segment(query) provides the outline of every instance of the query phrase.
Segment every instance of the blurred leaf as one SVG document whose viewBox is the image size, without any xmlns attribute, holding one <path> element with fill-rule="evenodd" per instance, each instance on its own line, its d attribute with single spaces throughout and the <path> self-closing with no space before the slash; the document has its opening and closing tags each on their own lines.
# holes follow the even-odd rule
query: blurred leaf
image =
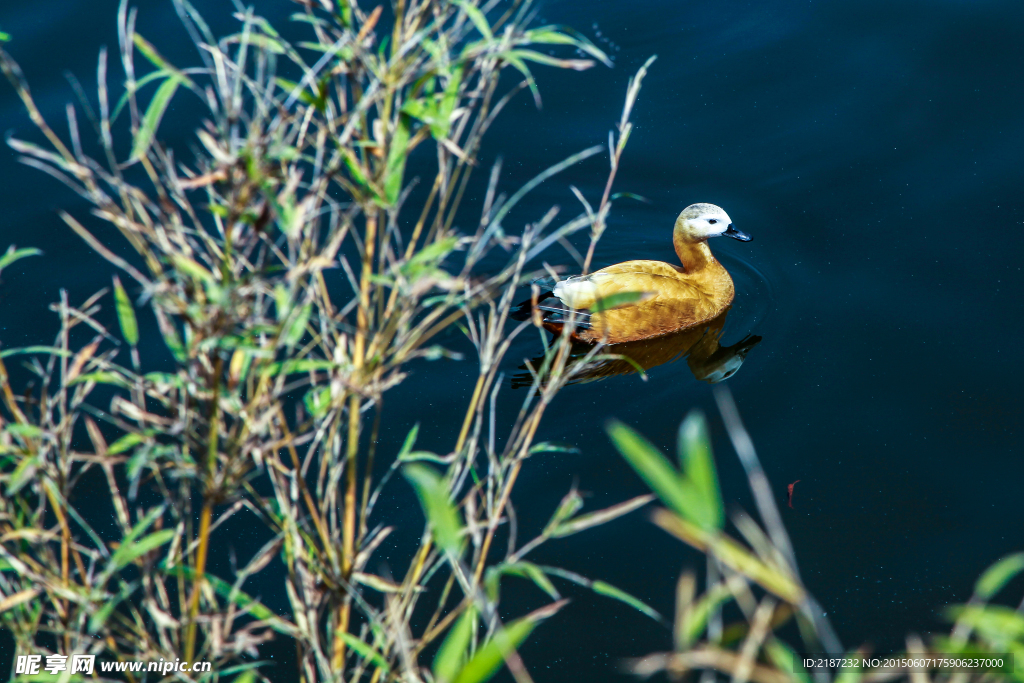
<svg viewBox="0 0 1024 683">
<path fill-rule="evenodd" d="M 350 633 L 342 633 L 341 635 L 347 646 L 359 655 L 363 659 L 371 663 L 376 667 L 382 670 L 385 675 L 390 671 L 386 658 L 377 650 L 371 646 Z"/>
<path fill-rule="evenodd" d="M 483 37 L 488 41 L 493 40 L 494 36 L 489 24 L 484 14 L 473 4 L 465 0 L 456 0 L 456 4 L 461 8 Z"/>
<path fill-rule="evenodd" d="M 107 371 L 96 371 L 98 372 L 84 373 L 79 375 L 68 382 L 69 385 L 91 382 L 98 384 L 107 384 L 127 388 L 131 386 L 131 382 L 125 377 L 119 373 Z"/>
<path fill-rule="evenodd" d="M 23 590 L 6 596 L 0 599 L 0 615 L 18 605 L 19 605 L 34 599 L 40 593 L 39 589 L 32 588 Z"/>
<path fill-rule="evenodd" d="M 8 498 L 14 495 L 30 481 L 31 481 L 36 473 L 39 462 L 37 457 L 25 457 L 18 465 L 8 480 L 5 494 Z"/>
<path fill-rule="evenodd" d="M 331 406 L 331 392 L 330 387 L 313 387 L 304 395 L 303 400 L 304 404 L 311 415 L 316 418 L 323 418 Z"/>
<path fill-rule="evenodd" d="M 797 653 L 778 638 L 769 638 L 764 647 L 769 658 L 778 670 L 786 674 L 792 673 L 795 680 L 799 683 L 811 683 L 811 679 L 807 672 L 802 665 L 801 659 Z"/>
<path fill-rule="evenodd" d="M 628 501 L 597 511 L 579 516 L 559 525 L 550 531 L 550 535 L 556 538 L 568 536 L 592 527 L 606 523 L 626 514 L 654 500 L 654 495 L 649 494 L 636 497 Z"/>
<path fill-rule="evenodd" d="M 507 625 L 495 633 L 494 637 L 479 648 L 455 677 L 454 683 L 481 683 L 491 679 L 501 666 L 506 655 L 521 645 L 540 621 L 555 613 L 564 605 L 564 601 L 536 611 Z"/>
<path fill-rule="evenodd" d="M 154 46 L 137 33 L 133 33 L 133 41 L 136 47 L 146 58 L 150 62 L 161 71 L 171 74 L 181 82 L 185 82 L 194 85 L 188 76 L 168 62 L 160 54 Z M 136 82 L 136 90 L 140 87 L 144 79 Z"/>
<path fill-rule="evenodd" d="M 983 600 L 989 600 L 995 595 L 1012 579 L 1024 569 L 1024 552 L 1009 555 L 1001 559 L 987 569 L 977 582 L 975 588 L 975 594 Z"/>
<path fill-rule="evenodd" d="M 551 442 L 543 442 L 532 445 L 527 454 L 532 455 L 542 453 L 580 453 L 579 449 L 575 447 Z"/>
<path fill-rule="evenodd" d="M 408 146 L 410 138 L 410 119 L 408 115 L 398 114 L 398 124 L 390 142 L 390 146 L 383 181 L 385 197 L 388 206 L 393 206 L 397 203 L 402 187 L 405 166 L 408 155 Z"/>
<path fill-rule="evenodd" d="M 804 598 L 804 589 L 790 577 L 775 567 L 769 565 L 759 559 L 732 539 L 722 533 L 710 533 L 696 524 L 666 510 L 660 509 L 655 511 L 652 517 L 655 523 L 666 531 L 704 553 L 712 555 L 725 565 L 760 585 L 767 590 L 790 604 L 800 604 Z"/>
<path fill-rule="evenodd" d="M 138 341 L 138 329 L 133 307 L 129 298 L 119 278 L 115 275 L 114 280 L 114 288 L 116 308 L 122 334 L 126 341 L 133 347 L 137 345 Z"/>
<path fill-rule="evenodd" d="M 297 315 L 290 321 L 284 335 L 284 342 L 287 347 L 293 347 L 298 344 L 306 333 L 306 329 L 312 312 L 312 304 L 307 304 L 301 308 Z"/>
<path fill-rule="evenodd" d="M 157 129 L 168 106 L 179 85 L 183 82 L 180 76 L 171 74 L 161 85 L 155 94 L 146 111 L 139 129 L 136 133 L 131 158 L 133 160 L 141 159 L 148 151 Z"/>
<path fill-rule="evenodd" d="M 661 614 L 640 600 L 616 587 L 599 580 L 594 580 L 591 585 L 591 589 L 596 593 L 618 600 L 639 611 L 649 617 L 659 622 L 666 623 Z"/>
<path fill-rule="evenodd" d="M 582 498 L 574 487 L 569 493 L 564 496 L 558 507 L 545 527 L 543 533 L 546 535 L 552 535 L 555 529 L 578 512 L 582 508 L 583 504 Z"/>
<path fill-rule="evenodd" d="M 449 494 L 443 478 L 437 474 L 435 470 L 425 465 L 412 464 L 403 467 L 403 474 L 414 488 L 419 498 L 422 507 L 439 547 L 455 555 L 459 554 L 460 536 L 462 525 L 459 514 L 449 499 Z"/>
<path fill-rule="evenodd" d="M 275 38 L 257 33 L 249 32 L 247 36 L 240 33 L 231 35 L 221 39 L 226 43 L 241 43 L 244 38 L 249 45 L 253 45 L 261 49 L 277 54 L 285 54 L 287 51 L 283 43 Z"/>
<path fill-rule="evenodd" d="M 143 555 L 167 543 L 174 537 L 175 533 L 173 529 L 166 529 L 153 533 L 138 541 L 123 543 L 111 557 L 110 566 L 113 572 L 121 569 Z"/>
<path fill-rule="evenodd" d="M 682 647 L 689 648 L 696 642 L 706 627 L 709 618 L 732 594 L 727 584 L 718 582 L 711 589 L 688 607 L 682 623 L 682 632 L 678 634 Z"/>
<path fill-rule="evenodd" d="M 705 418 L 700 411 L 694 410 L 689 413 L 680 426 L 678 437 L 678 456 L 683 473 L 694 485 L 699 494 L 702 505 L 701 524 L 706 529 L 722 529 L 724 517 L 723 506 L 714 462 L 710 447 Z"/>
<path fill-rule="evenodd" d="M 975 630 L 987 640 L 999 647 L 1003 647 L 1011 640 L 1024 640 L 1024 614 L 1010 608 L 1000 605 L 962 605 L 948 608 L 946 612 L 960 624 L 965 624 Z"/>
<path fill-rule="evenodd" d="M 17 249 L 12 244 L 5 253 L 0 258 L 0 273 L 5 268 L 11 265 L 16 261 L 26 257 L 42 255 L 44 253 L 40 250 L 35 248 L 27 248 Z"/>
<path fill-rule="evenodd" d="M 560 594 L 541 568 L 531 562 L 519 561 L 512 563 L 502 563 L 494 567 L 489 568 L 487 580 L 490 597 L 496 601 L 498 594 L 498 584 L 502 575 L 512 575 L 531 580 L 535 585 L 546 593 L 554 600 L 562 599 Z"/>
<path fill-rule="evenodd" d="M 613 64 L 607 55 L 584 36 L 570 28 L 561 26 L 547 26 L 526 31 L 524 37 L 529 43 L 570 45 L 594 57 L 610 68 Z"/>
<path fill-rule="evenodd" d="M 653 295 L 649 292 L 633 291 L 635 292 L 621 292 L 597 299 L 593 305 L 591 305 L 589 310 L 594 313 L 600 312 L 635 303 L 649 298 Z"/>
<path fill-rule="evenodd" d="M 400 460 L 411 452 L 417 438 L 419 429 L 419 423 L 416 423 L 410 430 L 407 435 L 399 452 L 398 457 Z"/>
<path fill-rule="evenodd" d="M 701 519 L 703 510 L 699 497 L 699 493 L 691 482 L 685 480 L 672 466 L 659 450 L 639 434 L 621 422 L 612 419 L 606 428 L 616 447 L 634 469 L 662 501 L 683 517 L 695 521 Z"/>
<path fill-rule="evenodd" d="M 113 443 L 109 447 L 107 451 L 109 455 L 115 455 L 128 450 L 134 446 L 147 441 L 147 436 L 137 433 L 129 433 L 119 438 Z"/>
<path fill-rule="evenodd" d="M 6 33 L 7 32 L 0 31 L 0 42 L 8 42 L 12 39 L 11 38 L 10 34 Z"/>
<path fill-rule="evenodd" d="M 449 631 L 438 651 L 433 664 L 433 673 L 437 683 L 446 683 L 452 681 L 465 663 L 468 649 L 471 643 L 472 637 L 477 628 L 478 617 L 475 609 L 471 604 Z"/>
</svg>

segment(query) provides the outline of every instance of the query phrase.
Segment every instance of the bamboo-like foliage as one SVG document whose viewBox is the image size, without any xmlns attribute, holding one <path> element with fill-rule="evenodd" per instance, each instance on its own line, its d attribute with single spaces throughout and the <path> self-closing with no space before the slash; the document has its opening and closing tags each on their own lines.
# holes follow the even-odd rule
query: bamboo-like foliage
<svg viewBox="0 0 1024 683">
<path fill-rule="evenodd" d="M 1024 552 L 1005 557 L 983 573 L 968 604 L 947 608 L 947 616 L 956 623 L 950 635 L 932 637 L 928 643 L 911 633 L 903 653 L 874 654 L 868 647 L 845 653 L 822 610 L 803 584 L 791 545 L 757 455 L 728 389 L 718 386 L 714 394 L 733 445 L 745 469 L 763 526 L 742 511 L 732 516 L 745 544 L 725 532 L 724 509 L 704 417 L 698 410 L 690 413 L 680 426 L 677 449 L 679 468 L 672 464 L 656 446 L 619 421 L 610 422 L 607 432 L 620 452 L 666 507 L 653 510 L 653 523 L 707 557 L 706 590 L 699 592 L 696 572 L 686 569 L 677 584 L 672 651 L 652 653 L 627 664 L 628 671 L 645 677 L 664 672 L 673 681 L 700 673 L 700 681 L 713 681 L 717 675 L 728 675 L 734 683 L 811 683 L 876 683 L 904 679 L 913 683 L 1024 680 L 1020 665 L 1024 650 L 1024 602 L 1017 610 L 989 602 L 1024 568 Z M 802 642 L 797 650 L 776 633 L 795 619 Z M 805 657 L 816 663 L 831 659 L 831 666 L 805 668 Z M 976 663 L 965 666 L 937 663 L 942 659 Z M 732 624 L 724 621 L 729 613 L 739 616 Z"/>
<path fill-rule="evenodd" d="M 555 208 L 514 235 L 505 223 L 512 208 L 533 186 L 602 149 L 600 145 L 570 157 L 510 196 L 499 193 L 495 167 L 476 227 L 462 233 L 455 224 L 484 133 L 515 92 L 536 89 L 527 63 L 581 70 L 607 58 L 583 37 L 560 27 L 529 28 L 528 2 L 404 0 L 366 12 L 353 3 L 309 2 L 298 16 L 310 39 L 293 45 L 252 10 L 239 6 L 239 32 L 217 40 L 187 0 L 174 0 L 179 15 L 197 47 L 203 65 L 189 69 L 171 64 L 135 28 L 135 13 L 122 4 L 118 19 L 124 92 L 108 88 L 108 55 L 100 54 L 98 110 L 82 104 L 100 142 L 95 156 L 79 132 L 78 111 L 69 105 L 66 141 L 43 119 L 14 59 L 0 50 L 0 63 L 46 142 L 9 141 L 24 162 L 60 179 L 93 205 L 93 218 L 115 227 L 134 254 L 123 258 L 79 217 L 61 214 L 71 229 L 122 272 L 111 286 L 120 330 L 106 329 L 96 318 L 104 292 L 75 306 L 66 294 L 54 308 L 62 325 L 54 346 L 0 350 L 0 616 L 23 654 L 93 653 L 102 660 L 212 661 L 212 673 L 174 673 L 187 681 L 256 670 L 259 645 L 274 637 L 294 640 L 301 681 L 484 681 L 505 662 L 520 682 L 530 678 L 515 650 L 537 624 L 564 604 L 550 577 L 582 584 L 660 618 L 645 605 L 607 584 L 524 560 L 539 544 L 609 521 L 648 502 L 649 496 L 580 517 L 581 497 L 571 491 L 539 537 L 519 546 L 509 497 L 526 459 L 549 446 L 535 442 L 543 412 L 570 376 L 567 337 L 554 339 L 514 425 L 493 424 L 499 364 L 520 327 L 507 322 L 514 289 L 531 278 L 527 263 L 559 239 L 589 226 L 596 241 L 612 203 L 611 178 L 597 207 L 559 225 Z M 403 381 L 408 363 L 451 353 L 435 344 L 441 331 L 461 323 L 478 352 L 479 374 L 449 454 L 415 451 L 416 429 L 398 454 L 375 452 L 385 393 Z M 371 558 L 389 543 L 389 512 L 376 507 L 383 486 L 404 486 L 396 470 L 413 486 L 426 514 L 426 530 L 410 564 L 398 578 L 369 573 Z M 239 514 L 269 528 L 272 540 L 226 578 L 208 571 L 221 524 Z M 195 153 L 186 156 L 161 143 L 161 123 L 172 100 L 198 98 L 208 117 L 194 136 Z M 551 605 L 524 616 L 501 612 L 499 582 L 508 575 L 527 578 L 552 597 Z M 290 609 L 277 615 L 243 590 L 247 580 L 271 566 L 281 567 Z M 170 371 L 149 372 L 135 307 L 149 307 L 174 364 Z M 109 490 L 111 521 L 75 489 L 81 478 L 100 472 Z M 631 85 L 612 158 L 612 177 L 625 143 L 643 69 Z M 20 359 L 37 377 L 34 392 L 14 391 L 3 364 Z M 422 199 L 410 200 L 415 150 L 418 169 L 433 168 Z M 521 85 L 500 93 L 499 76 L 510 68 L 522 76 Z M 549 49 L 576 50 L 589 58 L 549 56 Z M 484 257 L 505 262 L 481 275 Z M 391 462 L 386 477 L 375 478 L 382 457 Z M 32 253 L 11 250 L 2 265 Z M 130 147 L 117 137 L 127 127 Z"/>
</svg>

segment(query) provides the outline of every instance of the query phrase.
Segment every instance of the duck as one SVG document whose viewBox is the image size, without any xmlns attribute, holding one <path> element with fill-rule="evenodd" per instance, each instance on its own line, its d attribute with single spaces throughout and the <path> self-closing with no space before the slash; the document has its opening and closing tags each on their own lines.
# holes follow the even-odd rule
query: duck
<svg viewBox="0 0 1024 683">
<path fill-rule="evenodd" d="M 702 325 L 718 317 L 730 307 L 735 295 L 735 287 L 727 270 L 713 255 L 707 243 L 710 238 L 723 236 L 746 242 L 751 241 L 751 236 L 735 228 L 731 218 L 721 207 L 707 203 L 695 203 L 686 207 L 676 219 L 673 232 L 673 244 L 681 266 L 653 260 L 632 260 L 605 267 L 590 274 L 567 277 L 558 281 L 549 289 L 515 307 L 512 312 L 513 319 L 525 320 L 538 313 L 543 327 L 559 335 L 567 323 L 574 323 L 570 335 L 576 342 L 616 344 L 655 338 Z"/>
</svg>

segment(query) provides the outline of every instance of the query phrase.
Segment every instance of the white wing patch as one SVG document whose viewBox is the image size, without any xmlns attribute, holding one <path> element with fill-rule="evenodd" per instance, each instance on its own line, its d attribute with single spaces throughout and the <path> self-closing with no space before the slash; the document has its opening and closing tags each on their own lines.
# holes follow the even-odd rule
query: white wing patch
<svg viewBox="0 0 1024 683">
<path fill-rule="evenodd" d="M 597 281 L 603 280 L 611 276 L 607 274 L 594 273 L 588 276 L 568 278 L 555 284 L 552 293 L 565 305 L 571 308 L 585 308 L 597 298 L 598 292 Z"/>
</svg>

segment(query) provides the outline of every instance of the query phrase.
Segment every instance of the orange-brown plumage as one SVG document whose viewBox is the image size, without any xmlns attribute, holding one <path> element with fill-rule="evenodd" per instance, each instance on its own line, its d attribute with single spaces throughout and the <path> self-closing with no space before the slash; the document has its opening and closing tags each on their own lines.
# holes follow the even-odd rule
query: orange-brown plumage
<svg viewBox="0 0 1024 683">
<path fill-rule="evenodd" d="M 604 268 L 589 275 L 569 278 L 556 284 L 551 295 L 562 304 L 561 316 L 546 315 L 543 325 L 558 333 L 573 310 L 579 323 L 572 333 L 575 340 L 591 343 L 601 341 L 612 344 L 652 338 L 696 326 L 714 319 L 730 305 L 734 297 L 734 285 L 728 272 L 713 256 L 707 244 L 708 237 L 723 235 L 746 241 L 751 238 L 734 228 L 727 214 L 716 205 L 694 204 L 683 211 L 677 219 L 672 239 L 682 266 L 647 260 L 628 261 Z M 604 310 L 598 302 L 614 295 L 642 291 L 641 300 Z"/>
</svg>

